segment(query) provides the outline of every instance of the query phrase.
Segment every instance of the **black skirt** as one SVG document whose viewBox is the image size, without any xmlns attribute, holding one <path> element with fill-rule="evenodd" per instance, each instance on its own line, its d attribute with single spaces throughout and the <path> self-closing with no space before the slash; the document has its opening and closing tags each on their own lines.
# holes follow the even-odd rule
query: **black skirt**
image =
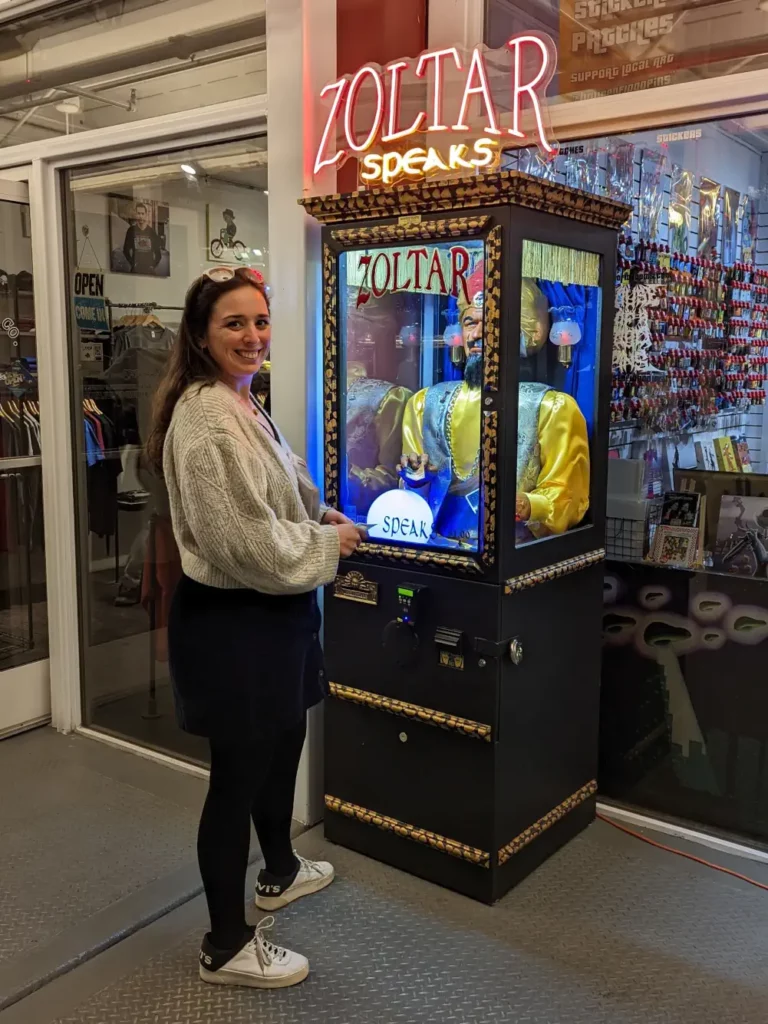
<svg viewBox="0 0 768 1024">
<path fill-rule="evenodd" d="M 315 592 L 293 595 L 269 596 L 253 590 L 229 590 L 205 586 L 183 575 L 175 591 L 168 624 L 169 659 L 179 726 L 192 734 L 235 742 L 252 742 L 259 736 L 296 725 L 307 709 L 320 702 L 327 692 L 322 651 L 318 637 L 321 621 Z"/>
</svg>

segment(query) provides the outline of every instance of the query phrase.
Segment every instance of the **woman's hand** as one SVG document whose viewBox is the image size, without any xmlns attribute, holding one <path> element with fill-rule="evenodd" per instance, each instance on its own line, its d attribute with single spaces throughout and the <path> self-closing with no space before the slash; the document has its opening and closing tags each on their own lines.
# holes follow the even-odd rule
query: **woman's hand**
<svg viewBox="0 0 768 1024">
<path fill-rule="evenodd" d="M 337 510 L 332 508 L 329 508 L 322 517 L 321 523 L 325 525 L 339 525 L 348 524 L 353 525 L 352 520 Z"/>
<path fill-rule="evenodd" d="M 356 550 L 362 539 L 360 531 L 346 519 L 341 523 L 333 523 L 339 535 L 340 551 L 341 557 L 349 557 Z"/>
</svg>

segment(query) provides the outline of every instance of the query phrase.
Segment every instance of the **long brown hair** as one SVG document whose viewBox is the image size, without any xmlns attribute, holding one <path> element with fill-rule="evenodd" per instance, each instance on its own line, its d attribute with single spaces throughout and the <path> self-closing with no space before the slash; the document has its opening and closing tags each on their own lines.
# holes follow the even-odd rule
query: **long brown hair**
<svg viewBox="0 0 768 1024">
<path fill-rule="evenodd" d="M 221 296 L 247 285 L 253 287 L 263 295 L 269 309 L 269 299 L 267 289 L 260 275 L 248 268 L 242 267 L 236 270 L 233 277 L 223 282 L 214 281 L 205 275 L 197 279 L 188 290 L 179 330 L 163 377 L 154 396 L 152 426 L 146 445 L 147 458 L 154 469 L 162 475 L 163 447 L 176 404 L 189 385 L 196 383 L 211 385 L 218 379 L 219 369 L 204 344 L 213 307 Z"/>
</svg>

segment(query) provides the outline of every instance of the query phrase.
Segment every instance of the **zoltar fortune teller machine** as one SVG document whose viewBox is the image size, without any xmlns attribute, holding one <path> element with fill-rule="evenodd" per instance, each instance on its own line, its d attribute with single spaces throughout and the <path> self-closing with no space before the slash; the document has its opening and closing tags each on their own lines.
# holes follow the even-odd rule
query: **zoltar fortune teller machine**
<svg viewBox="0 0 768 1024">
<path fill-rule="evenodd" d="M 591 821 L 595 813 L 607 444 L 616 233 L 628 213 L 626 206 L 514 172 L 501 172 L 468 181 L 408 184 L 393 189 L 302 200 L 307 210 L 324 225 L 324 388 L 326 499 L 366 529 L 366 539 L 325 594 L 325 650 L 331 693 L 325 717 L 325 829 L 329 839 L 488 903 L 494 901 Z"/>
</svg>

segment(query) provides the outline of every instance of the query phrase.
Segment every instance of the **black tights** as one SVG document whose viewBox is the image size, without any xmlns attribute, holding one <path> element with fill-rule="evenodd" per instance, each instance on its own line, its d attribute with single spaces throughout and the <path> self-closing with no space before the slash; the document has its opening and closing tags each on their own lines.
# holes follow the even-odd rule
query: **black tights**
<svg viewBox="0 0 768 1024">
<path fill-rule="evenodd" d="M 250 843 L 250 821 L 253 820 L 267 871 L 280 877 L 291 875 L 297 868 L 291 840 L 292 811 L 298 765 L 306 734 L 306 715 L 297 726 L 262 739 L 257 747 L 247 748 L 211 741 L 210 784 L 198 831 L 198 858 L 211 920 L 210 942 L 217 948 L 228 950 L 241 944 L 247 932 L 244 903 L 246 874 Z"/>
</svg>

